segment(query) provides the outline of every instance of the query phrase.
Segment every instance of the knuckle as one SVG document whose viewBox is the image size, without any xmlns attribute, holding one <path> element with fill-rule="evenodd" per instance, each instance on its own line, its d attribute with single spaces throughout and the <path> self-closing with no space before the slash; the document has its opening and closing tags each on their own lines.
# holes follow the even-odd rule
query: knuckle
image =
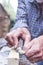
<svg viewBox="0 0 43 65">
<path fill-rule="evenodd" d="M 9 37 L 8 33 L 5 38 L 8 39 L 6 38 L 10 38 Z"/>
</svg>

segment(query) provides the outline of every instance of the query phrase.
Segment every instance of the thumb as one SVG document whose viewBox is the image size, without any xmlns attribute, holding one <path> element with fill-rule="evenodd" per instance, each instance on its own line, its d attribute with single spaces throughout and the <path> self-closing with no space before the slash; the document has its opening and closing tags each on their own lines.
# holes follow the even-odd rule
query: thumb
<svg viewBox="0 0 43 65">
<path fill-rule="evenodd" d="M 24 42 L 24 46 L 23 50 L 27 50 L 26 49 L 30 41 L 27 37 Z"/>
<path fill-rule="evenodd" d="M 31 40 L 31 36 L 30 35 L 26 35 L 24 45 L 25 48 L 27 45 Z"/>
<path fill-rule="evenodd" d="M 33 43 L 33 41 L 31 41 L 25 40 L 25 43 L 23 49 L 26 53 L 27 51 L 28 50 L 32 47 Z"/>
</svg>

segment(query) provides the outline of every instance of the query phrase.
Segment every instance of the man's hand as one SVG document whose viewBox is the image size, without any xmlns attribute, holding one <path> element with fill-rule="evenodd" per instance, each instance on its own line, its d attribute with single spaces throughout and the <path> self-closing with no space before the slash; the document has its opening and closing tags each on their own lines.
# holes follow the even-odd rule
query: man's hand
<svg viewBox="0 0 43 65">
<path fill-rule="evenodd" d="M 24 41 L 25 44 L 29 42 L 31 39 L 31 37 L 29 31 L 25 28 L 16 28 L 18 29 L 14 30 L 6 35 L 5 39 L 8 41 L 8 44 L 10 47 L 15 45 L 16 48 L 18 45 L 18 37 L 21 37 L 25 42 Z"/>
<path fill-rule="evenodd" d="M 31 42 L 24 46 L 25 53 L 28 59 L 32 62 L 36 62 L 42 60 L 43 60 L 43 36 L 40 36 L 40 37 L 33 39 Z"/>
</svg>

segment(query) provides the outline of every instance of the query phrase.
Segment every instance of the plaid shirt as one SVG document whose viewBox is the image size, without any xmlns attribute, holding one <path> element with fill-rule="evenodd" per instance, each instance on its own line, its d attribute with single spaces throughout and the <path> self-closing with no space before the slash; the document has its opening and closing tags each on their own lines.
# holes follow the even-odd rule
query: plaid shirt
<svg viewBox="0 0 43 65">
<path fill-rule="evenodd" d="M 37 37 L 41 35 L 43 35 L 43 19 L 42 8 L 41 8 L 39 3 L 38 3 L 34 0 L 18 0 L 18 7 L 16 16 L 15 23 L 14 27 L 12 29 L 18 28 L 22 27 L 21 28 L 25 27 L 30 31 L 32 39 Z"/>
</svg>

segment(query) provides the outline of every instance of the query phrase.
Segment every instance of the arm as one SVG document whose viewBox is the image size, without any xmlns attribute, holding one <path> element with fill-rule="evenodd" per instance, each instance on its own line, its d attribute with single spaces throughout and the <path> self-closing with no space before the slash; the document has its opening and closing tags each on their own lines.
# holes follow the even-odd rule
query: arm
<svg viewBox="0 0 43 65">
<path fill-rule="evenodd" d="M 17 28 L 24 28 L 24 27 L 28 28 L 27 21 L 27 15 L 25 3 L 25 0 L 18 0 L 18 7 L 16 16 L 14 28 L 13 26 L 12 30 L 13 30 Z"/>
<path fill-rule="evenodd" d="M 28 28 L 27 21 L 27 15 L 25 3 L 25 0 L 18 0 L 18 8 L 15 21 L 15 25 L 14 26 L 11 30 L 12 31 L 5 36 L 7 37 L 5 37 L 8 42 L 8 46 L 10 43 L 10 46 L 16 45 L 17 48 L 18 42 L 18 37 L 22 37 L 22 39 L 23 39 L 25 44 L 26 44 L 31 40 L 31 36 L 30 33 L 27 28 Z"/>
</svg>

